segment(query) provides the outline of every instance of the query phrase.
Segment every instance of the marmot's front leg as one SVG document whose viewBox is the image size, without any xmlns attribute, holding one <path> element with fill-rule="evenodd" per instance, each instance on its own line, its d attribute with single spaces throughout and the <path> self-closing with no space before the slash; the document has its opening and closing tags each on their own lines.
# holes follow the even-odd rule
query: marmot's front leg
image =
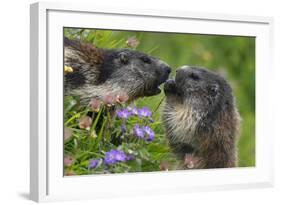
<svg viewBox="0 0 281 205">
<path fill-rule="evenodd" d="M 170 142 L 169 144 L 175 154 L 180 161 L 179 167 L 182 169 L 197 169 L 204 168 L 205 164 L 203 158 L 198 156 L 194 153 L 194 149 L 188 144 L 178 143 L 172 143 Z"/>
</svg>

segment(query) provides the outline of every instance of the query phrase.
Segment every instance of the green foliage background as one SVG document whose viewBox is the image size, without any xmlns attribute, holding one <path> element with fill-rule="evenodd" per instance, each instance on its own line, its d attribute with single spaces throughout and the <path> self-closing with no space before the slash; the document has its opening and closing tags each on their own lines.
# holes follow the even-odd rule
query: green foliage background
<svg viewBox="0 0 281 205">
<path fill-rule="evenodd" d="M 170 77 L 173 77 L 177 68 L 184 65 L 202 66 L 220 73 L 229 81 L 233 89 L 237 104 L 241 117 L 241 131 L 238 146 L 239 167 L 255 166 L 255 37 L 228 36 L 187 34 L 164 33 L 148 32 L 118 31 L 84 29 L 64 28 L 64 35 L 70 38 L 79 38 L 83 41 L 91 43 L 100 48 L 122 48 L 127 47 L 126 42 L 129 38 L 134 37 L 140 42 L 136 50 L 158 57 L 169 64 L 173 69 Z M 163 91 L 161 94 L 153 97 L 140 99 L 136 102 L 138 106 L 149 106 L 153 111 L 164 97 Z M 156 132 L 163 133 L 163 127 L 159 125 Z M 160 121 L 160 111 L 153 117 Z"/>
</svg>

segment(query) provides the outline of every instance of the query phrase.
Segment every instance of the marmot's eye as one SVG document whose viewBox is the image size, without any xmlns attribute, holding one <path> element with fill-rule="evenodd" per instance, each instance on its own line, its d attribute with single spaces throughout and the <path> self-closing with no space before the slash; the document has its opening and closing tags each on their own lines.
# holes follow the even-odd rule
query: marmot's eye
<svg viewBox="0 0 281 205">
<path fill-rule="evenodd" d="M 190 73 L 189 77 L 194 80 L 199 80 L 200 78 L 197 74 L 193 73 Z"/>
<path fill-rule="evenodd" d="M 209 85 L 208 88 L 209 92 L 212 96 L 216 96 L 218 94 L 219 86 L 216 84 L 212 85 Z"/>
<path fill-rule="evenodd" d="M 123 53 L 120 53 L 118 57 L 119 57 L 120 61 L 124 64 L 127 64 L 129 61 L 129 59 L 126 53 L 125 52 L 121 52 Z"/>
<path fill-rule="evenodd" d="M 146 63 L 150 64 L 151 63 L 151 59 L 150 58 L 146 56 L 142 56 L 141 59 L 144 63 Z"/>
</svg>

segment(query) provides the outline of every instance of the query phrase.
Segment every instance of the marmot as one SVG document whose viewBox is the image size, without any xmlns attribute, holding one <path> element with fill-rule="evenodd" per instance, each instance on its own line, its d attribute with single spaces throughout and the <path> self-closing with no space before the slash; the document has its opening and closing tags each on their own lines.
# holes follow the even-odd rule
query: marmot
<svg viewBox="0 0 281 205">
<path fill-rule="evenodd" d="M 159 85 L 165 82 L 168 78 L 171 68 L 164 62 L 159 59 L 131 49 L 107 49 L 97 48 L 92 45 L 75 40 L 71 40 L 65 37 L 64 40 L 64 65 L 72 68 L 73 72 L 64 73 L 64 87 L 65 95 L 72 95 L 79 96 L 82 105 L 87 105 L 93 97 L 101 98 L 106 95 L 113 94 L 124 93 L 129 96 L 129 100 L 133 100 L 139 97 L 156 95 L 161 92 Z"/>
<path fill-rule="evenodd" d="M 218 168 L 235 167 L 237 158 L 236 149 L 236 143 L 239 131 L 240 123 L 240 117 L 235 104 L 235 100 L 230 86 L 223 77 L 206 69 L 198 67 L 183 66 L 177 70 L 175 80 L 168 80 L 164 85 L 164 90 L 166 97 L 166 102 L 162 116 L 168 139 L 170 146 L 176 155 L 180 160 L 181 164 L 180 168 L 188 169 L 189 168 Z"/>
</svg>

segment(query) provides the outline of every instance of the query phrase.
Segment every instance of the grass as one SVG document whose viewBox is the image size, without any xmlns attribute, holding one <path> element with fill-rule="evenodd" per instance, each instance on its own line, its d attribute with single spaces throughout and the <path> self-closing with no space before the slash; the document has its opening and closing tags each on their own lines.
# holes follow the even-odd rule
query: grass
<svg viewBox="0 0 281 205">
<path fill-rule="evenodd" d="M 255 166 L 255 39 L 251 37 L 222 36 L 210 35 L 179 34 L 124 31 L 94 30 L 84 29 L 64 28 L 64 35 L 70 38 L 78 38 L 83 41 L 91 43 L 100 48 L 128 48 L 127 40 L 133 37 L 140 43 L 132 48 L 158 57 L 169 64 L 173 69 L 171 75 L 174 76 L 176 68 L 183 65 L 193 65 L 202 66 L 220 73 L 229 81 L 233 89 L 239 111 L 242 119 L 241 124 L 241 132 L 238 144 L 239 167 L 244 167 Z M 126 123 L 128 133 L 122 136 L 121 123 L 120 119 L 112 118 L 108 115 L 107 106 L 103 107 L 103 112 L 99 112 L 104 120 L 103 122 L 97 122 L 95 116 L 91 116 L 92 123 L 90 129 L 82 129 L 79 125 L 81 117 L 85 116 L 88 110 L 79 105 L 79 100 L 74 96 L 65 97 L 64 104 L 64 115 L 65 129 L 72 134 L 65 141 L 64 153 L 66 159 L 65 174 L 69 175 L 74 174 L 113 173 L 126 172 L 153 171 L 162 170 L 167 161 L 171 164 L 177 162 L 168 147 L 161 121 L 161 117 L 162 101 L 164 97 L 163 93 L 156 96 L 140 99 L 135 102 L 135 106 L 139 108 L 146 106 L 153 112 L 152 117 L 155 122 L 149 123 L 134 116 L 127 120 Z M 156 135 L 152 142 L 147 142 L 136 138 L 133 126 L 137 123 L 142 126 L 149 125 Z M 119 161 L 111 166 L 105 164 L 105 155 L 112 150 L 121 150 L 126 156 L 133 154 L 134 160 Z M 103 131 L 108 129 L 110 123 L 112 135 Z M 96 164 L 90 160 L 103 159 Z M 96 167 L 88 168 L 91 161 Z M 126 108 L 126 105 L 122 104 L 118 108 Z"/>
</svg>

